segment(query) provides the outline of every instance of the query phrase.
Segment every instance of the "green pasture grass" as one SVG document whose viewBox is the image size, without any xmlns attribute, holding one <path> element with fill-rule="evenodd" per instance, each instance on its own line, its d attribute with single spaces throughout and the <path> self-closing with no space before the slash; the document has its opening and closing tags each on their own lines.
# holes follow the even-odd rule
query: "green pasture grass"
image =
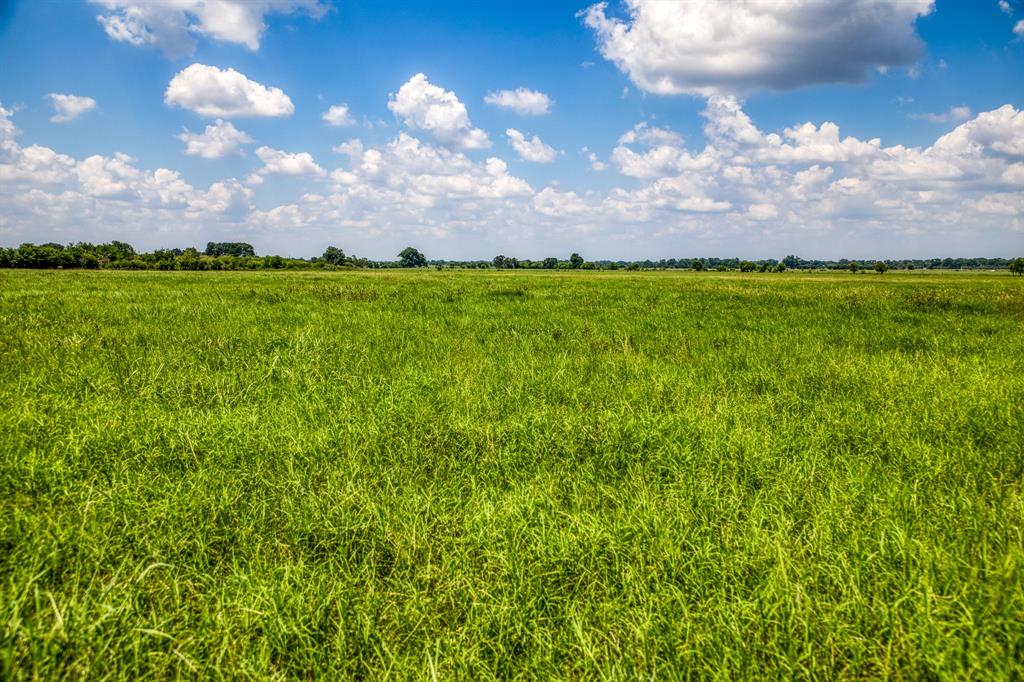
<svg viewBox="0 0 1024 682">
<path fill-rule="evenodd" d="M 1024 669 L 1024 277 L 992 275 L 479 272 L 153 273 L 3 271 L 0 277 L 0 677 L 6 679 L 865 679 L 1020 679 Z"/>
</svg>

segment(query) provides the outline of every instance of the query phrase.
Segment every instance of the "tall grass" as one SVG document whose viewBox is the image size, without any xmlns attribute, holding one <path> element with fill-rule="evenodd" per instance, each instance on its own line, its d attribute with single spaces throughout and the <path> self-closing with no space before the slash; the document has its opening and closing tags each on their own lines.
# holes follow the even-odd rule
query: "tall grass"
<svg viewBox="0 0 1024 682">
<path fill-rule="evenodd" d="M 477 273 L 138 273 L 0 272 L 0 678 L 34 678 L 779 678 L 1005 679 L 1024 675 L 1024 285 L 1010 276 Z"/>
</svg>

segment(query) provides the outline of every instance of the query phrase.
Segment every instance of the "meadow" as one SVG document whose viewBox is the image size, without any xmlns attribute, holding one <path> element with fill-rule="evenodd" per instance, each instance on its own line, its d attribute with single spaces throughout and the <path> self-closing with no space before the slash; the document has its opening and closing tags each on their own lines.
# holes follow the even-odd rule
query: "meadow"
<svg viewBox="0 0 1024 682">
<path fill-rule="evenodd" d="M 626 679 L 757 678 L 1020 679 L 1024 669 L 1024 279 L 1007 274 L 441 272 L 424 270 L 320 273 L 0 271 L 0 677 L 7 679 Z"/>
</svg>

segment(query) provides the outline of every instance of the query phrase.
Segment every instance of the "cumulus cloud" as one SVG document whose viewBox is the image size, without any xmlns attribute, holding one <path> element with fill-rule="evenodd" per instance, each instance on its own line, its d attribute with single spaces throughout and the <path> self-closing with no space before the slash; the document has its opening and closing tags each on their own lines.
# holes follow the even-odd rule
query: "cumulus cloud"
<svg viewBox="0 0 1024 682">
<path fill-rule="evenodd" d="M 555 218 L 562 218 L 570 216 L 592 215 L 597 211 L 598 207 L 590 205 L 575 192 L 561 192 L 551 187 L 547 187 L 533 197 L 532 203 L 534 210 L 543 215 Z"/>
<path fill-rule="evenodd" d="M 89 97 L 55 93 L 51 93 L 47 95 L 55 112 L 50 121 L 56 123 L 64 123 L 69 122 L 77 118 L 83 114 L 96 108 L 97 104 L 93 98 Z"/>
<path fill-rule="evenodd" d="M 632 127 L 621 135 L 610 160 L 620 175 L 606 177 L 610 190 L 572 191 L 553 184 L 536 191 L 497 156 L 478 161 L 449 146 L 421 140 L 404 131 L 381 145 L 351 139 L 334 148 L 345 160 L 335 168 L 320 167 L 311 155 L 261 147 L 256 154 L 264 165 L 246 182 L 228 178 L 201 189 L 173 169 L 146 170 L 125 154 L 73 157 L 40 145 L 20 145 L 10 110 L 0 107 L 0 201 L 4 206 L 4 237 L 8 242 L 116 238 L 181 244 L 184 234 L 208 234 L 202 230 L 249 230 L 260 240 L 285 232 L 275 248 L 297 249 L 301 239 L 320 239 L 346 229 L 346 243 L 371 244 L 403 234 L 455 239 L 448 248 L 463 249 L 478 236 L 478 248 L 489 249 L 498 243 L 562 245 L 566 248 L 596 248 L 619 240 L 624 254 L 638 256 L 678 249 L 683 256 L 704 242 L 715 252 L 743 254 L 751 245 L 785 254 L 812 242 L 827 250 L 854 240 L 868 244 L 904 243 L 921 252 L 967 244 L 999 253 L 1024 239 L 1024 113 L 1011 104 L 978 114 L 926 146 L 910 147 L 844 135 L 833 121 L 797 122 L 777 130 L 762 130 L 734 97 L 716 96 L 707 101 L 702 134 L 682 135 L 647 124 Z M 261 181 L 272 173 L 292 174 L 297 195 L 269 203 L 281 190 Z"/>
<path fill-rule="evenodd" d="M 511 110 L 521 115 L 544 115 L 550 113 L 550 107 L 553 103 L 547 94 L 522 87 L 512 90 L 503 90 L 489 93 L 484 100 L 488 104 Z"/>
<path fill-rule="evenodd" d="M 329 125 L 336 127 L 351 125 L 353 122 L 347 105 L 333 105 L 322 115 L 322 119 Z"/>
<path fill-rule="evenodd" d="M 513 128 L 506 129 L 506 134 L 512 147 L 523 160 L 538 163 L 551 163 L 557 158 L 557 151 L 546 144 L 536 135 L 529 139 L 521 132 Z"/>
<path fill-rule="evenodd" d="M 591 150 L 585 145 L 581 150 L 581 152 L 586 158 L 592 170 L 599 171 L 599 172 L 607 170 L 609 166 L 607 163 L 600 161 L 596 153 Z"/>
<path fill-rule="evenodd" d="M 195 36 L 204 36 L 217 41 L 244 45 L 251 50 L 257 50 L 266 27 L 263 17 L 272 13 L 290 13 L 301 11 L 317 19 L 328 11 L 328 4 L 315 0 L 91 0 L 106 10 L 96 18 L 111 39 L 137 46 L 152 46 L 160 49 L 170 56 L 190 55 L 195 49 Z"/>
<path fill-rule="evenodd" d="M 1013 29 L 1014 34 L 1020 38 L 1024 38 L 1024 20 L 1019 20 L 1015 25 Z"/>
<path fill-rule="evenodd" d="M 1008 0 L 998 0 L 998 5 L 1001 11 L 1011 17 L 1013 13 L 1013 9 Z"/>
<path fill-rule="evenodd" d="M 220 159 L 227 156 L 243 154 L 242 146 L 254 142 L 247 134 L 235 128 L 232 123 L 218 118 L 212 125 L 208 125 L 203 133 L 193 133 L 186 130 L 177 137 L 185 144 L 185 154 L 191 156 L 198 156 L 205 159 Z"/>
<path fill-rule="evenodd" d="M 260 146 L 256 151 L 257 155 L 265 165 L 259 172 L 263 174 L 274 173 L 289 175 L 307 175 L 322 176 L 327 173 L 315 162 L 311 154 L 307 152 L 291 153 L 264 146 Z"/>
<path fill-rule="evenodd" d="M 123 238 L 127 235 L 172 228 L 180 234 L 217 223 L 236 223 L 246 217 L 251 209 L 252 192 L 234 180 L 222 180 L 204 190 L 187 183 L 177 171 L 161 168 L 151 171 L 139 168 L 133 158 L 121 152 L 111 156 L 91 155 L 80 160 L 39 145 L 21 146 L 16 139 L 17 132 L 11 121 L 12 112 L 0 106 L 0 197 L 11 229 L 29 241 L 69 241 L 80 239 Z"/>
<path fill-rule="evenodd" d="M 690 0 L 686 2 L 666 2 L 662 0 L 625 0 L 627 19 L 607 15 L 607 2 L 597 3 L 581 13 L 585 24 L 596 32 L 600 53 L 621 68 L 640 89 L 657 94 L 738 94 L 761 88 L 784 90 L 815 84 L 865 81 L 873 67 L 913 66 L 923 51 L 915 32 L 914 20 L 933 11 L 933 0 L 850 0 L 843 2 L 822 2 L 818 0 L 756 0 L 723 3 L 716 0 Z"/>
<path fill-rule="evenodd" d="M 491 143 L 485 131 L 472 126 L 465 106 L 453 92 L 431 84 L 423 73 L 419 73 L 402 85 L 397 94 L 391 94 L 387 107 L 404 121 L 410 129 L 429 131 L 440 143 L 461 149 L 481 149 L 490 147 Z"/>
<path fill-rule="evenodd" d="M 966 120 L 970 118 L 972 114 L 971 108 L 965 106 L 953 106 L 947 112 L 935 113 L 926 113 L 908 114 L 908 118 L 915 120 L 923 120 L 932 123 L 942 124 L 952 122 L 958 122 Z"/>
<path fill-rule="evenodd" d="M 288 117 L 294 112 L 294 105 L 288 96 L 279 88 L 265 86 L 248 78 L 232 68 L 222 70 L 217 67 L 194 63 L 176 74 L 169 83 L 164 96 L 165 103 L 188 109 L 203 116 L 223 118 L 246 117 Z"/>
</svg>

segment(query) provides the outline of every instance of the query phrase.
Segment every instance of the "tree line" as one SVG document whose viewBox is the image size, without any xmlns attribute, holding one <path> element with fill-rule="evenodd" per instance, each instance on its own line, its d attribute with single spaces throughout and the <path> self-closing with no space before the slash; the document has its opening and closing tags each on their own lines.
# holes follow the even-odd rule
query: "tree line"
<svg viewBox="0 0 1024 682">
<path fill-rule="evenodd" d="M 781 272 L 787 270 L 820 270 L 875 271 L 929 269 L 976 270 L 1007 269 L 1017 274 L 1024 274 L 1024 258 L 952 258 L 865 260 L 850 259 L 828 260 L 809 260 L 790 255 L 778 260 L 743 260 L 736 258 L 674 258 L 655 260 L 586 260 L 575 252 L 566 259 L 554 257 L 532 260 L 499 255 L 490 260 L 429 260 L 418 250 L 412 247 L 404 248 L 393 261 L 372 260 L 347 254 L 340 248 L 329 245 L 321 256 L 310 258 L 289 258 L 276 255 L 257 255 L 253 246 L 243 242 L 208 242 L 204 250 L 171 248 L 139 253 L 129 244 L 117 240 L 103 244 L 79 243 L 64 245 L 56 243 L 39 244 L 26 243 L 14 248 L 0 248 L 0 268 L 63 269 L 178 270 L 265 270 L 290 269 L 416 268 L 423 267 L 475 269 L 612 270 L 659 270 L 676 269 L 754 272 Z"/>
</svg>

